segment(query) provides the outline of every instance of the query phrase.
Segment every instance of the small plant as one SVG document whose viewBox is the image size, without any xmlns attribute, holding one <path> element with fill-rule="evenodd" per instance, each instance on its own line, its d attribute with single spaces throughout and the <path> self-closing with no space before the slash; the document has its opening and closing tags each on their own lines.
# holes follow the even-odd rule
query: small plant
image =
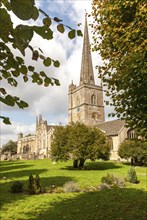
<svg viewBox="0 0 147 220">
<path fill-rule="evenodd" d="M 40 181 L 39 175 L 36 175 L 35 179 L 31 173 L 29 177 L 28 188 L 29 194 L 38 194 L 42 192 Z"/>
<path fill-rule="evenodd" d="M 106 183 L 103 183 L 99 185 L 98 189 L 101 191 L 101 190 L 110 189 L 112 187 Z"/>
<path fill-rule="evenodd" d="M 102 186 L 104 184 L 108 185 L 112 187 L 124 187 L 125 184 L 123 180 L 118 177 L 116 177 L 112 174 L 108 173 L 106 175 L 101 178 Z M 104 186 L 105 188 L 105 185 Z"/>
<path fill-rule="evenodd" d="M 87 187 L 83 187 L 81 190 L 81 192 L 96 192 L 97 191 L 97 187 L 93 186 L 88 187 L 90 186 L 85 186 Z"/>
<path fill-rule="evenodd" d="M 111 186 L 112 185 L 114 184 L 115 178 L 113 175 L 114 174 L 107 173 L 106 175 L 101 178 L 101 182 L 104 183 L 105 183 Z"/>
<path fill-rule="evenodd" d="M 65 183 L 63 187 L 63 191 L 66 192 L 79 192 L 79 189 L 76 183 L 72 181 L 68 181 L 70 182 Z"/>
<path fill-rule="evenodd" d="M 14 193 L 18 193 L 23 192 L 23 183 L 19 181 L 14 181 L 11 186 L 10 189 L 11 192 Z"/>
<path fill-rule="evenodd" d="M 114 177 L 114 187 L 118 187 L 121 188 L 125 186 L 125 181 L 121 179 L 118 177 Z"/>
<path fill-rule="evenodd" d="M 44 191 L 46 193 L 59 193 L 63 192 L 63 188 L 58 186 L 52 185 L 50 186 L 45 188 Z"/>
<path fill-rule="evenodd" d="M 63 193 L 63 188 L 61 187 L 57 187 L 54 189 L 54 193 Z"/>
<path fill-rule="evenodd" d="M 133 184 L 137 183 L 136 184 L 140 182 L 137 178 L 137 175 L 135 170 L 134 167 L 130 167 L 129 171 L 128 169 L 127 177 L 127 181 L 131 183 L 135 183 Z"/>
</svg>

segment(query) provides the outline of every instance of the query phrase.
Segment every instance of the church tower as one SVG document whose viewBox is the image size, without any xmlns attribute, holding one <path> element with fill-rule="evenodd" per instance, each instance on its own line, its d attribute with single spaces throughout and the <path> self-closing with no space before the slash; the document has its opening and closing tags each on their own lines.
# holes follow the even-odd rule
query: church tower
<svg viewBox="0 0 147 220">
<path fill-rule="evenodd" d="M 102 86 L 99 86 L 95 85 L 94 75 L 93 70 L 92 60 L 90 48 L 90 44 L 88 30 L 87 20 L 87 16 L 85 14 L 84 40 L 83 43 L 82 60 L 81 64 L 80 81 L 79 86 L 74 85 L 73 82 L 69 86 L 69 91 L 68 96 L 69 100 L 68 105 L 68 123 L 77 122 L 85 123 L 85 124 L 89 125 L 93 125 L 97 123 L 105 121 L 104 116 L 103 95 L 103 91 Z"/>
</svg>

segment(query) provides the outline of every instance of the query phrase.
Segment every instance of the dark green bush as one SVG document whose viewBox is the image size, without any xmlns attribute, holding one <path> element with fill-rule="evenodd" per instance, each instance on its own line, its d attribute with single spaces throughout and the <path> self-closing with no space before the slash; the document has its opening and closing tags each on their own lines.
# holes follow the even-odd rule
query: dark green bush
<svg viewBox="0 0 147 220">
<path fill-rule="evenodd" d="M 23 183 L 19 181 L 14 181 L 11 186 L 10 189 L 11 192 L 14 193 L 19 193 L 23 191 Z"/>
<path fill-rule="evenodd" d="M 30 174 L 28 184 L 28 190 L 29 194 L 38 194 L 42 192 L 40 181 L 39 175 L 36 175 L 35 179 L 32 174 Z"/>
<path fill-rule="evenodd" d="M 145 140 L 137 140 L 139 139 L 135 140 L 135 139 L 133 140 L 126 140 L 120 145 L 118 150 L 118 154 L 120 157 L 129 160 L 127 159 L 131 159 L 131 164 L 137 166 L 141 166 L 146 164 L 147 162 L 147 141 Z"/>
<path fill-rule="evenodd" d="M 141 182 L 137 179 L 137 175 L 135 170 L 134 167 L 130 167 L 130 169 L 128 171 L 127 177 L 127 181 L 131 183 L 138 183 Z"/>
</svg>

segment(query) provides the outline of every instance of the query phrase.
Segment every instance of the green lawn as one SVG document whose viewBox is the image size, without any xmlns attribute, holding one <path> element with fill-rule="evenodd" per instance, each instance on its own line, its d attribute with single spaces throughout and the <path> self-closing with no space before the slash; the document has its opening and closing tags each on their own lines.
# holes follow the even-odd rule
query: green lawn
<svg viewBox="0 0 147 220">
<path fill-rule="evenodd" d="M 67 181 L 75 181 L 81 189 L 85 188 L 89 188 L 92 186 L 97 187 L 100 183 L 102 175 L 103 177 L 108 172 L 113 174 L 118 177 L 123 178 L 126 176 L 129 165 L 124 165 L 120 163 L 98 161 L 94 163 L 88 162 L 86 164 L 87 169 L 83 170 L 76 170 L 72 169 L 72 161 L 66 162 L 62 162 L 55 164 L 48 160 L 22 161 L 5 161 L 0 163 L 1 167 L 0 182 L 0 200 L 1 210 L 0 214 L 1 220 L 28 220 L 26 219 L 35 220 L 101 220 L 99 219 L 108 220 L 146 220 L 146 183 L 146 167 L 136 167 L 137 176 L 140 181 L 140 184 L 127 184 L 125 188 L 118 188 L 100 191 L 92 192 L 68 193 L 51 193 L 53 194 L 46 193 L 38 195 L 29 195 L 26 193 L 14 194 L 8 191 L 13 181 L 18 180 L 23 182 L 26 190 L 29 174 L 31 173 L 34 175 L 39 174 L 41 180 L 41 184 L 44 189 L 52 185 L 62 187 Z"/>
</svg>

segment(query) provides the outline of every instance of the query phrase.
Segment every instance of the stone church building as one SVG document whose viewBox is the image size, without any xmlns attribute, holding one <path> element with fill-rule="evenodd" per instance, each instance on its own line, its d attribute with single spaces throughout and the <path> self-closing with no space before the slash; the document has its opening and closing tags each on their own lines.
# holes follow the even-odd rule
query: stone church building
<svg viewBox="0 0 147 220">
<path fill-rule="evenodd" d="M 24 134 L 20 133 L 18 135 L 17 154 L 20 159 L 30 159 L 41 158 L 45 158 L 49 156 L 50 155 L 48 155 L 51 144 L 51 136 L 53 132 L 53 130 L 55 126 L 51 125 L 49 125 L 46 123 L 48 122 L 43 120 L 41 115 L 39 115 L 39 119 L 37 116 L 36 119 L 36 131 L 35 135 L 30 135 L 23 137 L 23 135 Z"/>
<path fill-rule="evenodd" d="M 72 83 L 69 85 L 68 100 L 68 123 L 77 122 L 86 123 L 84 124 L 96 126 L 103 131 L 106 135 L 110 137 L 112 141 L 111 158 L 112 160 L 116 160 L 119 158 L 117 154 L 118 148 L 121 143 L 127 138 L 134 138 L 134 132 L 125 127 L 125 122 L 121 120 L 117 120 L 109 121 L 105 122 L 105 117 L 103 99 L 103 89 L 102 85 L 99 86 L 95 84 L 90 46 L 89 36 L 88 31 L 87 19 L 85 15 L 85 21 L 84 36 L 82 56 L 80 77 L 80 81 L 78 87 Z M 17 153 L 19 158 L 22 159 L 28 158 L 32 159 L 36 157 L 39 158 L 44 158 L 49 157 L 49 151 L 51 144 L 51 135 L 53 134 L 54 126 L 48 125 L 46 121 L 43 120 L 41 115 L 36 118 L 36 134 L 25 137 L 24 138 L 22 132 L 18 136 L 18 142 Z"/>
</svg>

